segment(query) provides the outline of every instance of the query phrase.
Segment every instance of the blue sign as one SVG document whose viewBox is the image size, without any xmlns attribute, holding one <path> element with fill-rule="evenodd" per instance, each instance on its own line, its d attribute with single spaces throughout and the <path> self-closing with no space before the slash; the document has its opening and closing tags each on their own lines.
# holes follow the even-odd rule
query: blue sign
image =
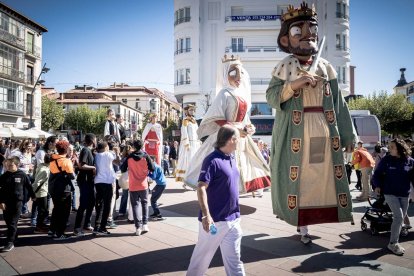
<svg viewBox="0 0 414 276">
<path fill-rule="evenodd" d="M 234 21 L 247 21 L 245 20 L 252 21 L 269 20 L 276 20 L 281 18 L 281 16 L 279 15 L 253 15 L 249 16 L 231 16 L 231 20 Z"/>
</svg>

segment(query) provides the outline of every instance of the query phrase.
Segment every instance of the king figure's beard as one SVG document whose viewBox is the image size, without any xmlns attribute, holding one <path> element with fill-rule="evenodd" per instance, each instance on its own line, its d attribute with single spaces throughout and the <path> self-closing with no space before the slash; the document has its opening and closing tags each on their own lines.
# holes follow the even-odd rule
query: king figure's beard
<svg viewBox="0 0 414 276">
<path fill-rule="evenodd" d="M 316 54 L 317 52 L 318 54 L 318 48 L 317 44 L 314 48 L 304 49 L 300 48 L 300 46 L 296 47 L 293 47 L 289 40 L 288 50 L 289 48 L 290 53 L 291 53 L 295 55 L 302 56 L 311 56 Z"/>
</svg>

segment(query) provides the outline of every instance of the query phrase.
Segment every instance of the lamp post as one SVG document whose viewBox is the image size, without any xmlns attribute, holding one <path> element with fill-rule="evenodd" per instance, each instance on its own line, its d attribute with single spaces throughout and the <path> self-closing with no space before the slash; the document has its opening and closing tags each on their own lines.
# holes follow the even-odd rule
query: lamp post
<svg viewBox="0 0 414 276">
<path fill-rule="evenodd" d="M 33 110 L 34 94 L 36 87 L 38 84 L 42 84 L 46 81 L 42 80 L 40 80 L 40 78 L 43 73 L 47 73 L 50 69 L 46 67 L 46 63 L 45 63 L 42 68 L 40 73 L 35 83 L 31 92 L 31 96 L 30 111 L 30 118 L 28 126 L 29 129 L 35 127 L 35 125 L 33 121 Z"/>
</svg>

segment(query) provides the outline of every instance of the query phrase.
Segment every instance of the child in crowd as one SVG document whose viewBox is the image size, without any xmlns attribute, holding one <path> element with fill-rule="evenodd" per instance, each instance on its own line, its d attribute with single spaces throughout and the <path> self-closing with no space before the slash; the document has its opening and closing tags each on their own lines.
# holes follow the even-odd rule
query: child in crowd
<svg viewBox="0 0 414 276">
<path fill-rule="evenodd" d="M 151 206 L 153 210 L 153 214 L 151 216 L 150 214 L 150 219 L 155 220 L 162 220 L 163 218 L 158 207 L 158 203 L 157 202 L 158 200 L 161 196 L 166 187 L 166 179 L 164 174 L 161 168 L 155 161 L 153 157 L 151 157 L 155 170 L 153 172 L 149 172 L 148 176 L 156 182 L 156 186 L 152 189 L 151 196 Z"/>
<path fill-rule="evenodd" d="M 43 221 L 47 218 L 49 214 L 48 209 L 48 183 L 50 174 L 50 170 L 49 166 L 51 159 L 51 155 L 47 154 L 44 157 L 44 163 L 40 163 L 37 168 L 35 178 L 33 185 L 33 191 L 35 192 L 38 211 L 36 222 L 36 227 L 33 233 L 48 233 L 48 228 Z"/>
<path fill-rule="evenodd" d="M 8 252 L 13 250 L 15 241 L 17 237 L 17 227 L 23 203 L 24 195 L 24 189 L 27 190 L 29 196 L 34 200 L 36 200 L 36 198 L 32 188 L 30 180 L 26 173 L 19 169 L 20 161 L 19 157 L 15 156 L 11 156 L 6 159 L 5 166 L 6 172 L 0 176 L 0 204 L 3 211 L 3 217 L 7 226 L 7 232 L 6 245 L 1 250 L 1 252 Z"/>
</svg>

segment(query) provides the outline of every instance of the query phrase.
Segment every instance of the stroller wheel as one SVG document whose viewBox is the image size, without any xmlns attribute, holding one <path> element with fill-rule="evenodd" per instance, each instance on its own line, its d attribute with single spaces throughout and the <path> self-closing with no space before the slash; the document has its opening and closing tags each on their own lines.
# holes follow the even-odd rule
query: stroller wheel
<svg viewBox="0 0 414 276">
<path fill-rule="evenodd" d="M 370 226 L 371 234 L 372 235 L 377 235 L 378 234 L 378 230 L 374 227 L 372 225 Z"/>
<path fill-rule="evenodd" d="M 366 231 L 367 229 L 367 224 L 365 222 L 361 221 L 361 229 L 362 231 Z"/>
<path fill-rule="evenodd" d="M 407 228 L 403 227 L 401 230 L 400 235 L 404 237 L 408 236 L 409 231 L 408 230 Z"/>
</svg>

